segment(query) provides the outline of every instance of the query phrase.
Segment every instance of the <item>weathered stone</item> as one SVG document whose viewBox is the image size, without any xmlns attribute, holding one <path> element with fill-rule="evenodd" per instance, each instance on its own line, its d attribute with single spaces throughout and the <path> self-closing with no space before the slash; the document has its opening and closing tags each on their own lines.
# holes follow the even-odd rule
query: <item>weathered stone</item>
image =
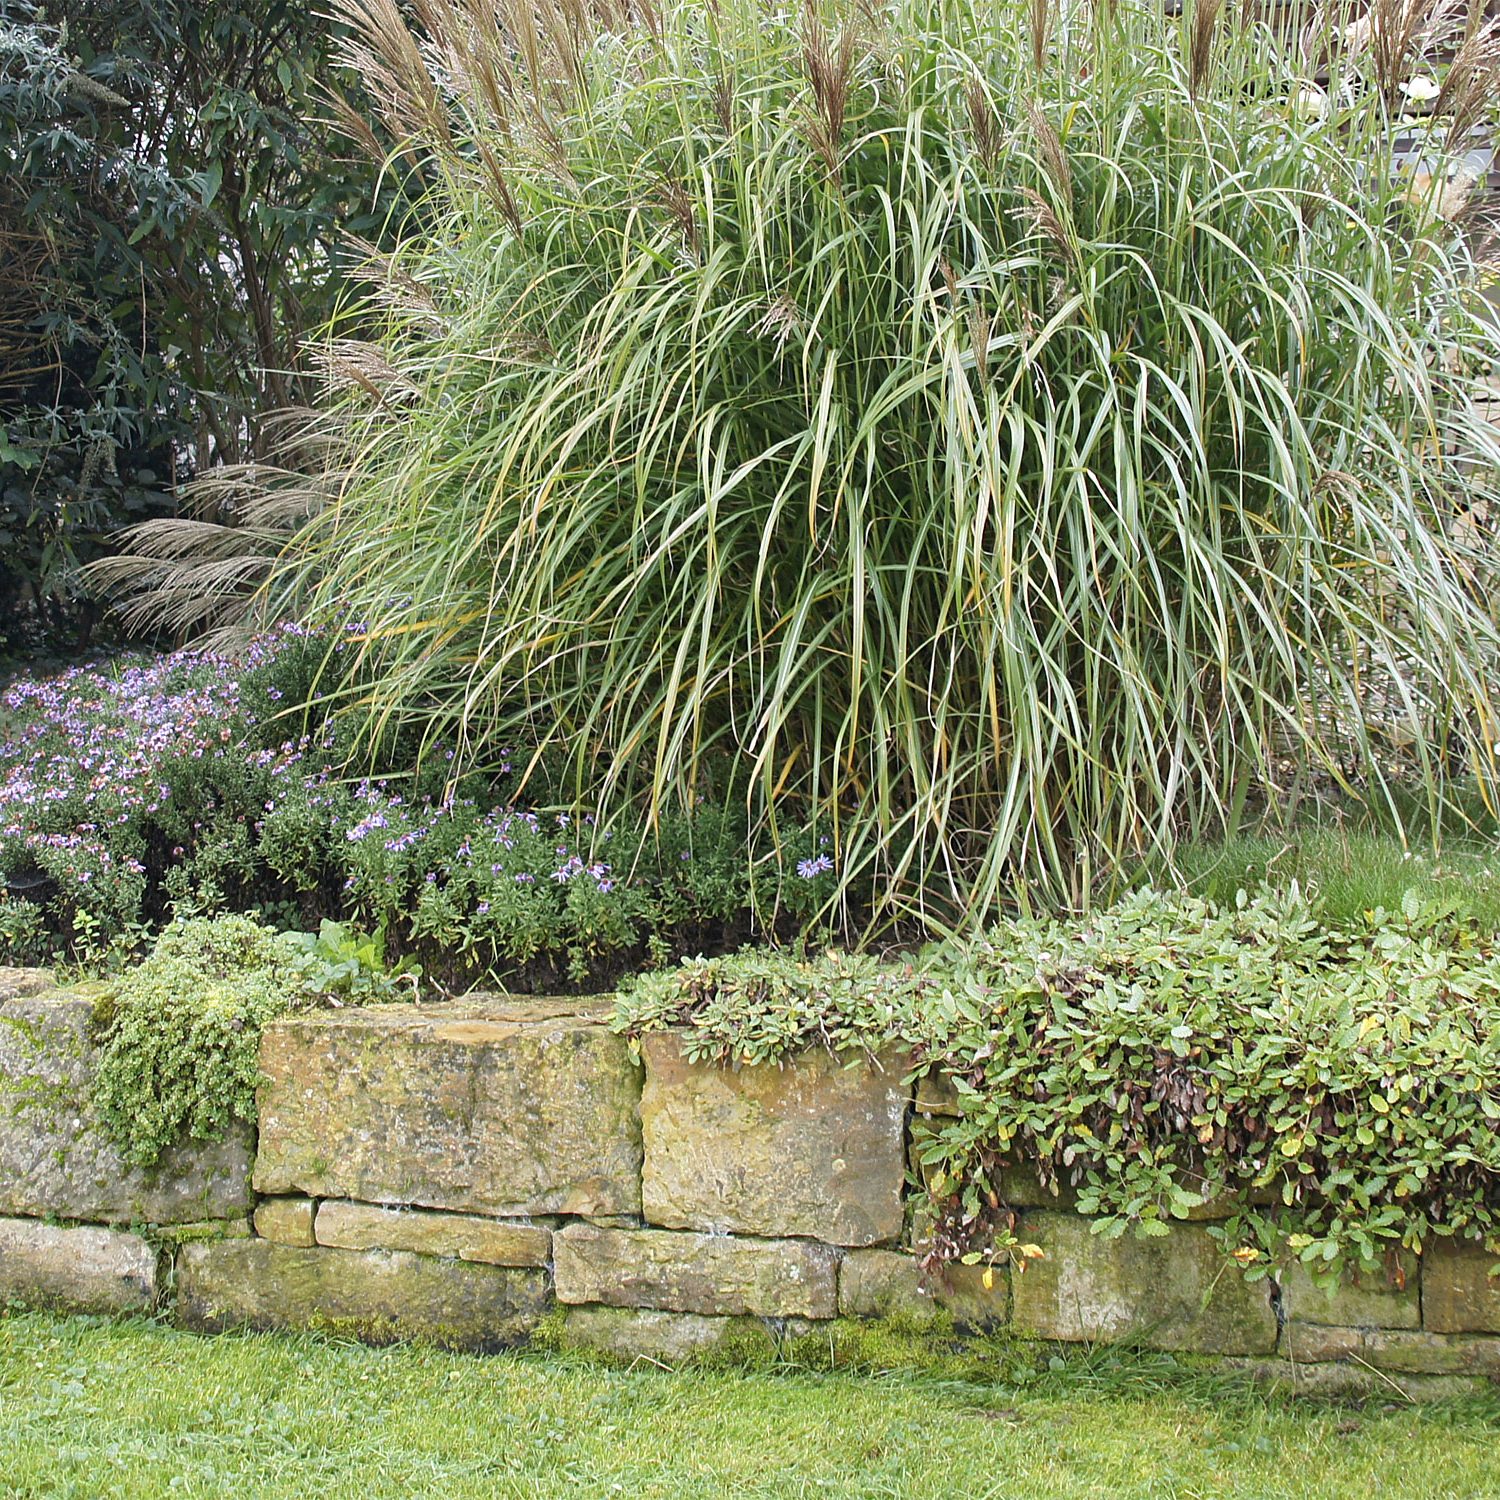
<svg viewBox="0 0 1500 1500">
<path fill-rule="evenodd" d="M 933 1294 L 932 1287 L 923 1279 L 913 1256 L 899 1252 L 874 1249 L 859 1249 L 848 1252 L 839 1268 L 838 1309 L 842 1316 L 884 1319 L 913 1328 L 927 1328 L 942 1321 L 942 1311 Z"/>
<path fill-rule="evenodd" d="M 950 1075 L 943 1073 L 928 1073 L 917 1079 L 915 1085 L 914 1107 L 919 1115 L 954 1117 L 962 1116 L 963 1110 L 959 1095 Z"/>
<path fill-rule="evenodd" d="M 1416 1258 L 1404 1255 L 1393 1271 L 1377 1270 L 1347 1272 L 1331 1294 L 1318 1286 L 1306 1268 L 1295 1261 L 1278 1277 L 1284 1315 L 1303 1323 L 1350 1327 L 1418 1328 L 1421 1323 L 1421 1306 Z"/>
<path fill-rule="evenodd" d="M 248 1238 L 254 1233 L 252 1219 L 246 1218 L 211 1220 L 165 1226 L 153 1226 L 151 1236 L 153 1243 L 168 1249 L 193 1242 Z"/>
<path fill-rule="evenodd" d="M 1285 1323 L 1282 1329 L 1280 1351 L 1285 1358 L 1298 1363 L 1317 1363 L 1348 1359 L 1359 1355 L 1363 1344 L 1363 1335 L 1361 1329 L 1308 1323 L 1293 1320 Z"/>
<path fill-rule="evenodd" d="M 255 1230 L 260 1237 L 281 1244 L 306 1248 L 315 1245 L 314 1220 L 316 1205 L 312 1199 L 300 1197 L 263 1199 L 257 1206 L 254 1217 Z"/>
<path fill-rule="evenodd" d="M 1410 1329 L 1343 1328 L 1288 1322 L 1282 1330 L 1281 1353 L 1289 1360 L 1310 1364 L 1348 1359 L 1375 1369 L 1415 1374 L 1453 1374 L 1500 1377 L 1500 1338 L 1468 1335 L 1443 1335 Z"/>
<path fill-rule="evenodd" d="M 554 1265 L 558 1301 L 569 1304 L 600 1303 L 706 1314 L 831 1318 L 837 1311 L 837 1253 L 826 1246 L 805 1241 L 737 1239 L 729 1236 L 652 1230 L 613 1230 L 575 1223 L 554 1235 Z"/>
<path fill-rule="evenodd" d="M 1408 1373 L 1480 1375 L 1500 1379 L 1500 1338 L 1437 1334 L 1429 1332 L 1377 1329 L 1368 1331 L 1363 1338 L 1361 1356 L 1377 1368 Z"/>
<path fill-rule="evenodd" d="M 748 1067 L 737 1070 L 684 1060 L 678 1037 L 660 1033 L 644 1039 L 646 1078 L 641 1110 L 644 1147 L 644 1215 L 649 1222 L 667 1227 L 809 1237 L 840 1245 L 860 1246 L 896 1240 L 902 1232 L 906 1055 L 889 1052 L 872 1064 L 862 1059 L 852 1065 L 819 1049 L 805 1052 L 783 1067 Z"/>
<path fill-rule="evenodd" d="M 242 1126 L 217 1143 L 187 1143 L 170 1151 L 151 1172 L 127 1166 L 99 1123 L 90 1103 L 97 1056 L 92 1034 L 93 1002 L 83 996 L 40 988 L 40 983 L 11 980 L 0 986 L 0 1212 L 108 1222 L 171 1224 L 243 1216 L 250 1211 L 251 1130 Z"/>
<path fill-rule="evenodd" d="M 677 1364 L 706 1358 L 749 1363 L 767 1358 L 774 1352 L 774 1341 L 765 1326 L 755 1319 L 596 1305 L 569 1307 L 555 1337 L 561 1347 L 606 1354 L 617 1359 L 664 1364 Z"/>
<path fill-rule="evenodd" d="M 523 1223 L 466 1215 L 386 1208 L 343 1201 L 323 1201 L 317 1212 L 316 1239 L 319 1244 L 350 1249 L 384 1248 L 504 1266 L 542 1267 L 550 1260 L 552 1235 L 548 1229 Z"/>
<path fill-rule="evenodd" d="M 880 1318 L 915 1328 L 926 1328 L 942 1321 L 942 1313 L 930 1286 L 924 1280 L 912 1255 L 877 1249 L 856 1249 L 845 1256 L 839 1268 L 838 1311 L 845 1317 Z"/>
<path fill-rule="evenodd" d="M 61 1227 L 34 1220 L 0 1218 L 0 1303 L 11 1298 L 28 1304 L 107 1313 L 146 1311 L 154 1305 L 157 1287 L 157 1252 L 137 1234 L 91 1226 Z"/>
<path fill-rule="evenodd" d="M 1218 1361 L 1218 1368 L 1235 1372 L 1270 1389 L 1284 1388 L 1298 1394 L 1342 1399 L 1397 1395 L 1416 1403 L 1465 1399 L 1483 1393 L 1488 1385 L 1482 1378 L 1438 1375 L 1395 1375 L 1363 1366 L 1340 1363 L 1293 1363 L 1289 1361 L 1246 1358 L 1226 1358 Z"/>
<path fill-rule="evenodd" d="M 486 1001 L 322 1013 L 283 1021 L 266 1029 L 261 1050 L 260 1144 L 255 1176 L 257 1190 L 513 1216 L 548 1213 L 634 1213 L 640 1210 L 639 1070 L 624 1039 L 596 1024 L 564 1015 L 531 1018 L 548 1007 L 511 1007 Z"/>
<path fill-rule="evenodd" d="M 1267 1283 L 1248 1283 L 1202 1227 L 1176 1224 L 1162 1237 L 1142 1239 L 1129 1232 L 1115 1240 L 1091 1233 L 1090 1221 L 1078 1215 L 1041 1211 L 1024 1214 L 1015 1231 L 1021 1242 L 1038 1244 L 1044 1253 L 1013 1278 L 1013 1327 L 1020 1334 L 1065 1340 L 1130 1341 L 1157 1348 L 1238 1355 L 1271 1352 L 1277 1342 L 1277 1322 Z"/>
<path fill-rule="evenodd" d="M 255 1239 L 184 1247 L 177 1257 L 178 1319 L 185 1328 L 217 1332 L 231 1327 L 323 1329 L 378 1344 L 411 1337 L 454 1348 L 484 1350 L 515 1344 L 529 1335 L 549 1307 L 546 1273 L 394 1252 L 291 1247 Z"/>
<path fill-rule="evenodd" d="M 851 1250 L 842 1261 L 839 1273 L 839 1311 L 842 1316 L 880 1318 L 914 1329 L 928 1328 L 949 1318 L 960 1330 L 989 1329 L 1005 1324 L 1010 1312 L 1010 1272 L 1004 1264 L 991 1267 L 954 1265 L 924 1278 L 910 1254 L 876 1249 Z M 985 1284 L 985 1269 L 990 1270 L 989 1286 Z"/>
<path fill-rule="evenodd" d="M 20 998 L 24 998 L 55 991 L 57 987 L 52 971 L 46 969 L 0 966 L 0 1004 Z"/>
<path fill-rule="evenodd" d="M 1489 1274 L 1500 1262 L 1500 1257 L 1474 1242 L 1436 1238 L 1425 1251 L 1421 1270 L 1423 1325 L 1428 1331 L 1443 1333 L 1487 1332 L 1500 1334 L 1500 1275 Z"/>
</svg>

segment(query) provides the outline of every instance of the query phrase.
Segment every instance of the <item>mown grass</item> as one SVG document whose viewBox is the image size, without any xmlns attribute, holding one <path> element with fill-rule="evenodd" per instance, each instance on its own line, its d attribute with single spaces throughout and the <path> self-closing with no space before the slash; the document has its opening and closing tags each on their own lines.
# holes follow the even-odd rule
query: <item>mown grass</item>
<svg viewBox="0 0 1500 1500">
<path fill-rule="evenodd" d="M 1406 849 L 1390 834 L 1314 827 L 1244 836 L 1224 842 L 1189 846 L 1179 857 L 1179 873 L 1190 892 L 1232 906 L 1239 890 L 1252 893 L 1263 884 L 1284 891 L 1295 881 L 1317 904 L 1324 920 L 1334 923 L 1353 921 L 1378 908 L 1400 913 L 1409 894 L 1424 906 L 1442 903 L 1489 930 L 1500 931 L 1500 843 L 1484 840 L 1450 843 L 1438 856 L 1416 844 Z"/>
<path fill-rule="evenodd" d="M 27 1314 L 0 1320 L 0 1491 L 9 1496 L 382 1496 L 903 1497 L 1302 1497 L 1475 1497 L 1500 1495 L 1500 1403 L 1484 1400 L 1429 1408 L 1298 1405 L 1244 1389 L 1122 1365 L 1106 1376 L 1065 1371 L 1028 1386 L 942 1381 L 918 1375 L 822 1374 L 792 1367 L 741 1373 L 607 1368 L 576 1360 L 517 1355 L 480 1359 L 408 1347 L 378 1350 L 301 1337 L 250 1335 L 203 1340 L 144 1322 L 115 1323 Z"/>
</svg>

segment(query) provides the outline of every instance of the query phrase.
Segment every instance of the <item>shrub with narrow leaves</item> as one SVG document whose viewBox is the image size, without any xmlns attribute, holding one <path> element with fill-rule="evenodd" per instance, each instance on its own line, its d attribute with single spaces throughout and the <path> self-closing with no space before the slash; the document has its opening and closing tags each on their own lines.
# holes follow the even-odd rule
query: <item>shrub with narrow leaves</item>
<svg viewBox="0 0 1500 1500">
<path fill-rule="evenodd" d="M 1466 41 L 1431 112 L 1409 118 L 1405 85 L 1456 40 L 1453 10 L 1406 0 L 1346 35 L 1327 10 L 1190 5 L 1179 18 L 1157 3 L 980 6 L 964 0 L 870 6 L 431 0 L 411 27 L 393 0 L 345 0 L 355 61 L 385 107 L 382 124 L 436 180 L 419 233 L 370 267 L 371 302 L 326 345 L 334 392 L 328 437 L 337 496 L 288 549 L 273 597 L 361 618 L 367 685 L 349 700 L 351 721 L 373 735 L 405 725 L 483 764 L 531 736 L 565 754 L 579 805 L 691 806 L 706 772 L 728 760 L 749 830 L 811 826 L 829 842 L 829 900 L 960 921 L 991 913 L 1019 887 L 1072 899 L 1127 861 L 1233 822 L 1248 801 L 1330 778 L 1378 805 L 1405 774 L 1435 808 L 1458 777 L 1495 789 L 1493 565 L 1474 524 L 1494 499 L 1500 443 L 1478 404 L 1500 349 L 1463 211 L 1470 126 L 1494 91 L 1493 30 Z M 1404 172 L 1395 149 L 1414 133 L 1423 173 Z M 772 856 L 790 884 L 798 857 Z"/>
</svg>

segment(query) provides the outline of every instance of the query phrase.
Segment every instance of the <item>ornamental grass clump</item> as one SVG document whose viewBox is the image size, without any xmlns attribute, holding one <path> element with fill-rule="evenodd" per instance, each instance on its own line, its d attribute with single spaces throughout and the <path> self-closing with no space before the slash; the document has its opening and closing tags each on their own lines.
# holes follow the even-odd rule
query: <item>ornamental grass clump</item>
<svg viewBox="0 0 1500 1500">
<path fill-rule="evenodd" d="M 566 751 L 576 799 L 661 810 L 693 803 L 705 776 L 740 788 L 751 829 L 814 825 L 836 872 L 832 909 L 949 922 L 982 918 L 1020 889 L 1070 901 L 1122 866 L 1233 824 L 1246 804 L 1329 781 L 1379 805 L 1406 774 L 1435 811 L 1459 778 L 1495 788 L 1493 562 L 1474 525 L 1495 495 L 1500 444 L 1478 405 L 1500 344 L 1479 296 L 1484 251 L 1460 221 L 1475 179 L 1456 171 L 1494 91 L 1494 32 L 1483 29 L 1434 113 L 1407 120 L 1407 87 L 1457 35 L 1451 9 L 1402 0 L 1345 31 L 1320 10 L 1276 7 L 1274 25 L 1203 0 L 1176 18 L 1153 0 L 1055 7 L 896 0 L 886 5 L 425 0 L 341 0 L 352 61 L 383 105 L 379 134 L 432 191 L 396 253 L 370 259 L 370 298 L 328 344 L 332 499 L 285 553 L 268 599 L 366 623 L 354 716 L 373 734 L 408 725 L 482 763 L 507 745 Z M 1419 171 L 1396 159 L 1400 132 L 1415 133 Z"/>
</svg>

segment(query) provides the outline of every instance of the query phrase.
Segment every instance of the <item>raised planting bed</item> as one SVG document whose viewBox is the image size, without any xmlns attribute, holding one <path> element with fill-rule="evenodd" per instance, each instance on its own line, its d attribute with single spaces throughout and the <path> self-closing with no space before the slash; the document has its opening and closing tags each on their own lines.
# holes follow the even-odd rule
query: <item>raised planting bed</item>
<svg viewBox="0 0 1500 1500">
<path fill-rule="evenodd" d="M 190 1329 L 327 1328 L 378 1341 L 415 1338 L 479 1350 L 537 1340 L 656 1360 L 753 1355 L 792 1335 L 871 1322 L 946 1346 L 969 1334 L 1029 1341 L 1118 1342 L 1203 1355 L 1263 1377 L 1359 1390 L 1396 1386 L 1414 1396 L 1447 1394 L 1500 1376 L 1500 1282 L 1481 1243 L 1437 1234 L 1324 1290 L 1299 1262 L 1245 1270 L 1223 1235 L 1238 1209 L 1208 1202 L 1150 1235 L 1097 1233 L 1110 1219 L 1080 1211 L 1077 1187 L 1042 1185 L 1043 1164 L 1017 1157 L 1011 1179 L 1012 1246 L 963 1263 L 932 1265 L 931 1193 L 921 1186 L 923 1141 L 963 1113 L 961 1094 L 912 1082 L 912 1052 L 797 1049 L 778 1060 L 736 1067 L 692 1056 L 691 1033 L 655 1032 L 634 1046 L 600 1006 L 470 996 L 466 1001 L 287 1016 L 264 1030 L 257 1142 L 185 1145 L 147 1174 L 110 1159 L 86 1104 L 92 1055 L 80 999 L 37 971 L 8 971 L 0 984 L 0 1190 L 0 1299 L 97 1311 L 162 1310 Z"/>
</svg>

